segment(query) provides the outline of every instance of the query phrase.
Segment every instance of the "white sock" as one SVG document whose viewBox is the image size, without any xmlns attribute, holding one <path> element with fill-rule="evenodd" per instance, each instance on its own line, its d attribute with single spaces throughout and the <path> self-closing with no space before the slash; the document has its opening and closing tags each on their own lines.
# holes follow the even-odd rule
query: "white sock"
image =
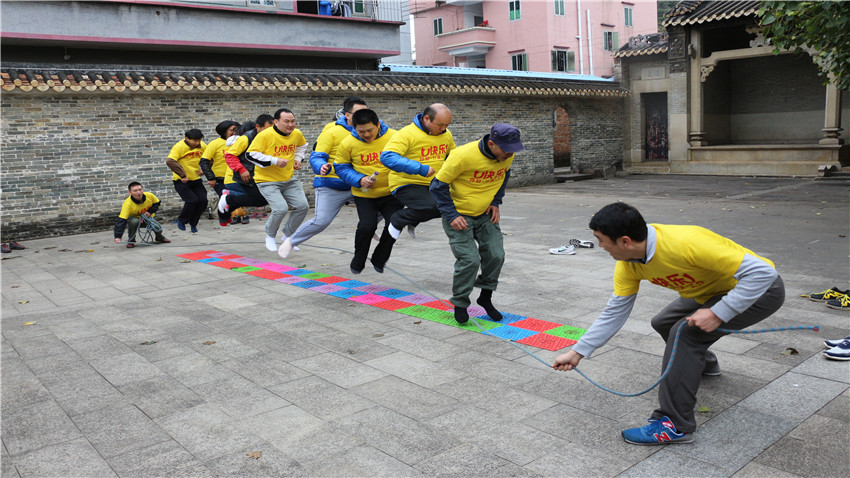
<svg viewBox="0 0 850 478">
<path fill-rule="evenodd" d="M 392 223 L 391 222 L 388 226 L 388 231 L 393 238 L 397 240 L 400 235 L 401 231 L 402 230 L 396 229 Z"/>
<path fill-rule="evenodd" d="M 275 252 L 279 249 L 278 248 L 275 236 L 266 236 L 265 242 L 266 244 L 266 248 L 270 251 Z"/>
</svg>

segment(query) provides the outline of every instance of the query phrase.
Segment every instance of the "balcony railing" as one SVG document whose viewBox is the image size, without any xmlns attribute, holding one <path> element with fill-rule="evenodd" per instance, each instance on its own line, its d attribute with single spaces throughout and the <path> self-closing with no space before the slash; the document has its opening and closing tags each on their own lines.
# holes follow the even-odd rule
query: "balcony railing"
<svg viewBox="0 0 850 478">
<path fill-rule="evenodd" d="M 489 27 L 471 27 L 451 32 L 446 32 L 437 36 L 437 48 L 450 54 L 455 55 L 465 55 L 471 52 L 478 53 L 484 53 L 495 45 L 495 28 Z"/>
</svg>

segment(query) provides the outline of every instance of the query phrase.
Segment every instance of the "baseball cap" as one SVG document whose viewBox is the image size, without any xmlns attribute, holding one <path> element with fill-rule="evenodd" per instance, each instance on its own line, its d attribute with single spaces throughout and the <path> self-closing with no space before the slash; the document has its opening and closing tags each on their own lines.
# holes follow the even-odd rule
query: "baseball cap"
<svg viewBox="0 0 850 478">
<path fill-rule="evenodd" d="M 489 139 L 502 149 L 505 153 L 513 153 L 525 150 L 526 149 L 521 141 L 520 132 L 516 127 L 506 123 L 495 123 L 491 130 Z"/>
</svg>

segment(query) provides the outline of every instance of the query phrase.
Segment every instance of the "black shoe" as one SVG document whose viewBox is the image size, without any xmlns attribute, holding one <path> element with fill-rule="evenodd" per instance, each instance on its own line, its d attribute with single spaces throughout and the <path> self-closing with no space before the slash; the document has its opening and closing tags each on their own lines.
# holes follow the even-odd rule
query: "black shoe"
<svg viewBox="0 0 850 478">
<path fill-rule="evenodd" d="M 707 364 L 703 371 L 702 370 L 702 375 L 707 376 L 721 376 L 721 370 L 718 362 L 715 361 L 713 364 Z"/>
<path fill-rule="evenodd" d="M 242 217 L 240 216 L 233 216 L 231 219 L 231 223 L 234 224 L 241 224 L 242 222 Z"/>
<path fill-rule="evenodd" d="M 362 272 L 362 269 L 356 269 L 352 266 L 350 266 L 350 270 L 353 274 L 358 275 Z"/>
<path fill-rule="evenodd" d="M 384 265 L 379 265 L 374 262 L 372 262 L 372 264 L 376 272 L 381 273 L 385 272 L 384 271 Z"/>
<path fill-rule="evenodd" d="M 454 317 L 456 321 L 460 324 L 466 323 L 469 319 L 467 308 L 463 307 L 455 306 L 454 309 Z"/>
<path fill-rule="evenodd" d="M 242 217 L 241 224 L 248 224 L 250 223 L 250 219 L 248 215 Z"/>
</svg>

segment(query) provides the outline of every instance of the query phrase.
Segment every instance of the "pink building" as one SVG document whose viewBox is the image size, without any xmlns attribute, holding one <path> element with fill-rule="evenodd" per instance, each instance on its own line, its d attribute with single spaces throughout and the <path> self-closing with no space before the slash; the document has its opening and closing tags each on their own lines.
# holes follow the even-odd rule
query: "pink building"
<svg viewBox="0 0 850 478">
<path fill-rule="evenodd" d="M 410 11 L 414 18 L 416 65 L 452 66 L 547 72 L 558 71 L 607 77 L 613 76 L 613 53 L 632 36 L 657 32 L 657 2 L 644 0 L 619 1 L 539 0 L 440 0 L 436 1 L 410 0 Z"/>
</svg>

